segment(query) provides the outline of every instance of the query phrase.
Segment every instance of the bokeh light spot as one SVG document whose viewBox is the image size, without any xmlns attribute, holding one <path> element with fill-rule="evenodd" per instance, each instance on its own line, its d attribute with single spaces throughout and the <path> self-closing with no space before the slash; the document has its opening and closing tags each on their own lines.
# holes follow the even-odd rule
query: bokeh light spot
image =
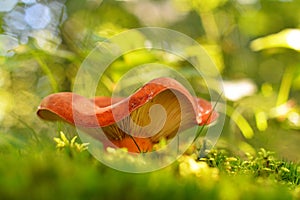
<svg viewBox="0 0 300 200">
<path fill-rule="evenodd" d="M 30 7 L 25 10 L 25 21 L 34 29 L 40 29 L 44 28 L 48 25 L 51 20 L 51 13 L 50 9 L 46 6 L 41 4 L 36 4 Z"/>
<path fill-rule="evenodd" d="M 18 0 L 1 0 L 0 3 L 0 12 L 8 12 L 12 10 L 15 6 L 17 4 Z"/>
<path fill-rule="evenodd" d="M 296 50 L 300 50 L 300 30 L 291 30 L 291 31 L 287 33 L 286 38 L 287 44 L 292 48 Z"/>
</svg>

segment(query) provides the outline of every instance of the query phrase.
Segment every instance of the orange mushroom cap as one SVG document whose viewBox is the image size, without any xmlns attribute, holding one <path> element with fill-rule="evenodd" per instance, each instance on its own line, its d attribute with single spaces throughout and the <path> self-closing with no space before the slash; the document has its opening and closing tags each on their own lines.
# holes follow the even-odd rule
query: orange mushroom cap
<svg viewBox="0 0 300 200">
<path fill-rule="evenodd" d="M 177 134 L 179 127 L 188 128 L 194 125 L 205 125 L 209 124 L 217 119 L 218 115 L 213 109 L 212 105 L 206 100 L 192 96 L 189 91 L 174 79 L 164 77 L 155 79 L 149 82 L 127 98 L 97 97 L 93 99 L 89 99 L 74 93 L 68 92 L 64 92 L 52 94 L 44 98 L 38 108 L 37 114 L 40 118 L 51 121 L 56 120 L 62 120 L 74 125 L 98 139 L 104 142 L 104 146 L 110 146 L 123 147 L 127 148 L 129 152 L 151 151 L 154 144 L 163 138 L 172 138 Z M 149 112 L 151 115 L 151 106 L 159 104 L 165 109 L 164 122 L 163 124 L 161 114 L 154 110 L 154 117 L 150 119 Z M 106 136 L 100 134 L 96 131 L 101 127 Z M 107 144 L 104 137 L 108 138 L 111 144 Z M 154 130 L 154 128 L 160 126 L 160 130 Z"/>
</svg>

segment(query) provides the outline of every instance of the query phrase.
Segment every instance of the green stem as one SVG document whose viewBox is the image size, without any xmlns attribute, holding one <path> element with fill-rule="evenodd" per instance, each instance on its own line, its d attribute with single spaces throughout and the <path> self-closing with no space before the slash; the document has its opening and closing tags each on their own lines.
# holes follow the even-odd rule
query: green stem
<svg viewBox="0 0 300 200">
<path fill-rule="evenodd" d="M 36 141 L 37 142 L 39 143 L 40 141 L 38 135 L 38 133 L 29 125 L 16 114 L 14 113 L 12 113 L 12 116 L 18 120 L 19 122 L 20 123 L 30 130 L 32 133 L 32 134 Z"/>
<path fill-rule="evenodd" d="M 35 58 L 39 65 L 43 71 L 47 76 L 50 82 L 52 88 L 55 93 L 59 91 L 57 82 L 56 81 L 53 74 L 47 64 L 37 55 L 35 55 Z"/>
<path fill-rule="evenodd" d="M 237 110 L 232 107 L 228 105 L 227 104 L 226 113 L 233 121 L 234 121 L 241 131 L 245 138 L 249 139 L 253 137 L 254 133 L 253 134 L 253 130 L 247 121 Z"/>
<path fill-rule="evenodd" d="M 293 75 L 296 67 L 294 66 L 296 65 L 291 65 L 286 68 L 284 73 L 282 79 L 278 95 L 277 99 L 276 106 L 279 106 L 287 102 L 287 100 L 288 100 L 291 87 L 293 78 Z"/>
</svg>

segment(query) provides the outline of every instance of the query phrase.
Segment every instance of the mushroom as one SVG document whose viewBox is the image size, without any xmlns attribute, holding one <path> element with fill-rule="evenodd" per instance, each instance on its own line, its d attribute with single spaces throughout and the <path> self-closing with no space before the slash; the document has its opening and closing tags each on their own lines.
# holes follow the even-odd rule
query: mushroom
<svg viewBox="0 0 300 200">
<path fill-rule="evenodd" d="M 162 77 L 153 80 L 149 82 L 127 98 L 98 97 L 90 99 L 71 92 L 64 92 L 52 94 L 44 98 L 38 108 L 37 114 L 40 118 L 51 121 L 62 120 L 75 126 L 102 142 L 105 147 L 127 148 L 128 152 L 143 152 L 152 151 L 154 145 L 164 138 L 169 140 L 181 131 L 196 125 L 203 126 L 215 121 L 218 115 L 213 109 L 212 105 L 206 100 L 192 96 L 188 90 L 178 82 L 172 78 Z"/>
</svg>

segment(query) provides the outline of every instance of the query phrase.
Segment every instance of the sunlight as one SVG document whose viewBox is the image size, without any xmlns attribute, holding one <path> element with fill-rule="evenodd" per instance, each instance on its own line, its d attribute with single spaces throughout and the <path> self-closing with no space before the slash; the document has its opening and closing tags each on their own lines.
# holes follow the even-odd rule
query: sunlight
<svg viewBox="0 0 300 200">
<path fill-rule="evenodd" d="M 298 127 L 300 127 L 300 115 L 296 112 L 292 112 L 288 117 L 289 121 L 294 125 Z"/>
<path fill-rule="evenodd" d="M 247 79 L 240 79 L 242 80 L 228 81 L 224 81 L 224 87 L 225 97 L 230 100 L 235 101 L 236 101 L 246 96 L 249 96 L 255 93 L 257 89 L 256 86 L 251 80 Z"/>
<path fill-rule="evenodd" d="M 291 48 L 296 50 L 300 50 L 300 30 L 292 30 L 288 32 L 286 36 L 286 40 L 289 47 L 291 47 Z"/>
</svg>

